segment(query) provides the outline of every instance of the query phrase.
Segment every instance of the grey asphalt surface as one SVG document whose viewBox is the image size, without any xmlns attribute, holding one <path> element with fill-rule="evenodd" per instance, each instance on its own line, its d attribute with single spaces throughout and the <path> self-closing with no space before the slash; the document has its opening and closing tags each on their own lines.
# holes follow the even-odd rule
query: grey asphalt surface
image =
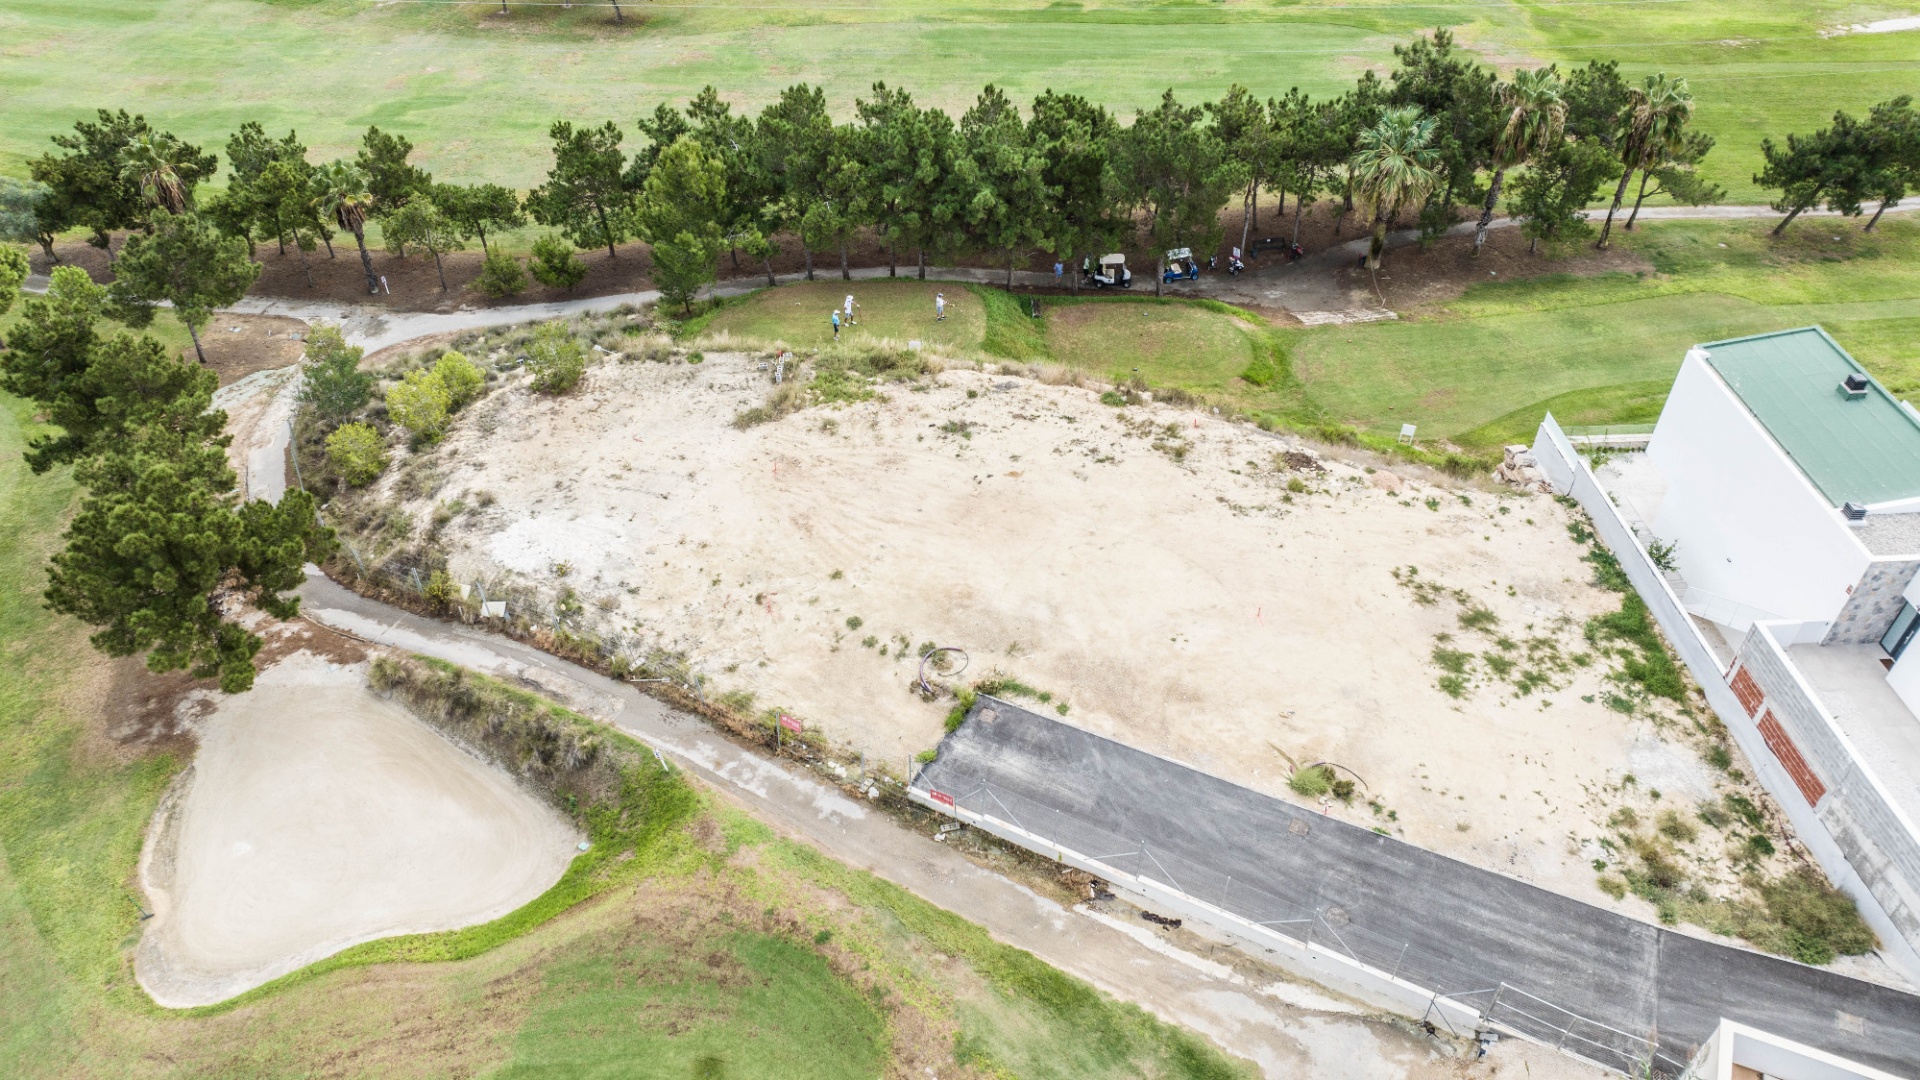
<svg viewBox="0 0 1920 1080">
<path fill-rule="evenodd" d="M 1123 870 L 1153 878 L 1299 939 L 1309 925 L 1279 921 L 1311 918 L 1313 941 L 1346 948 L 1360 959 L 1432 989 L 1458 996 L 1507 984 L 1632 1036 L 1656 1031 L 1662 1053 L 1683 1063 L 1723 1016 L 1905 1076 L 1920 1075 L 1920 996 L 1652 926 L 1301 808 L 1003 702 L 983 698 L 966 723 L 942 742 L 938 759 L 915 776 L 914 787 L 953 795 L 964 808 L 997 817 Z M 1508 995 L 1546 1019 L 1551 1011 Z M 1484 1008 L 1490 994 L 1463 998 Z"/>
</svg>

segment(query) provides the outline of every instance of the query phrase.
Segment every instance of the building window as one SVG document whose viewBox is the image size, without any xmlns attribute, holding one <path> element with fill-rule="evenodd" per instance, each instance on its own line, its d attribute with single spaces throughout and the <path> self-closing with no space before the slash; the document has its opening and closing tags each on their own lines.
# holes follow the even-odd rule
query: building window
<svg viewBox="0 0 1920 1080">
<path fill-rule="evenodd" d="M 1920 629 L 1920 614 L 1911 603 L 1906 603 L 1881 641 L 1882 646 L 1891 657 L 1898 659 L 1906 648 L 1912 643 Z"/>
</svg>

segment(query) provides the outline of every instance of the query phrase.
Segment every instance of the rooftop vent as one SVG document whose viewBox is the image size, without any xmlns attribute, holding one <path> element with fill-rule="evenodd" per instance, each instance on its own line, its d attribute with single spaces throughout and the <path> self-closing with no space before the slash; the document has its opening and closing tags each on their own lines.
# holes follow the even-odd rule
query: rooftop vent
<svg viewBox="0 0 1920 1080">
<path fill-rule="evenodd" d="M 1839 388 L 1843 396 L 1850 400 L 1862 398 L 1866 396 L 1869 386 L 1869 379 L 1863 374 L 1856 373 L 1847 375 L 1841 382 Z"/>
<path fill-rule="evenodd" d="M 1867 515 L 1867 511 L 1864 505 L 1854 502 L 1846 502 L 1842 507 L 1843 516 L 1847 521 L 1854 522 L 1862 521 Z"/>
</svg>

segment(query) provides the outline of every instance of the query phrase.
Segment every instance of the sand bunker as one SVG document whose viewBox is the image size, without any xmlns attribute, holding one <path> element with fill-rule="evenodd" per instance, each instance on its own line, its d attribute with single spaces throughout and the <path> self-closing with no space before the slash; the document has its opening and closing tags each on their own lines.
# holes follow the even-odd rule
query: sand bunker
<svg viewBox="0 0 1920 1080">
<path fill-rule="evenodd" d="M 497 918 L 538 896 L 564 873 L 579 839 L 567 820 L 504 774 L 450 742 L 400 707 L 366 690 L 363 672 L 300 653 L 263 672 L 253 692 L 225 699 L 201 724 L 195 765 L 157 817 L 141 864 L 144 885 L 155 912 L 135 957 L 140 984 L 163 1006 L 184 1007 L 218 1002 L 357 943 L 396 934 L 457 928 Z"/>
<path fill-rule="evenodd" d="M 1440 690 L 1433 653 L 1446 633 L 1458 649 L 1496 653 L 1493 635 L 1462 629 L 1456 594 L 1425 605 L 1394 571 L 1471 596 L 1524 653 L 1537 636 L 1574 656 L 1587 618 L 1619 607 L 1619 596 L 1593 587 L 1564 509 L 1543 495 L 1438 486 L 1325 458 L 1308 447 L 1187 409 L 1104 406 L 1092 391 L 958 369 L 921 388 L 882 387 L 882 398 L 735 430 L 734 416 L 765 399 L 771 374 L 746 357 L 708 353 L 705 364 L 602 364 L 567 398 L 534 395 L 512 380 L 472 408 L 437 451 L 398 466 L 361 500 L 396 501 L 406 473 L 432 476 L 433 495 L 401 502 L 419 536 L 436 527 L 457 579 L 531 588 L 536 619 L 560 610 L 635 654 L 654 645 L 684 652 L 713 692 L 752 692 L 755 709 L 783 707 L 896 770 L 937 741 L 949 702 L 924 703 L 908 691 L 922 643 L 967 649 L 972 680 L 998 669 L 1049 695 L 1043 707 L 1088 728 L 1287 798 L 1288 761 L 1338 761 L 1366 781 L 1360 799 L 1328 811 L 1597 902 L 1591 847 L 1608 812 L 1599 790 L 1627 775 L 1704 778 L 1696 750 L 1606 706 L 1600 664 L 1569 668 L 1528 694 L 1482 678 L 1459 700 Z"/>
</svg>

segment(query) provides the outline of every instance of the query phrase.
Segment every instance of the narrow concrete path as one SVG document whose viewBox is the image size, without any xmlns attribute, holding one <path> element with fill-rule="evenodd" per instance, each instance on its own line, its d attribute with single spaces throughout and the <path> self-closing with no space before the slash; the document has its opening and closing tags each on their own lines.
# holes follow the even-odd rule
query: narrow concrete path
<svg viewBox="0 0 1920 1080">
<path fill-rule="evenodd" d="M 1531 1045 L 1505 1042 L 1483 1063 L 1467 1063 L 1402 1023 L 1383 1020 L 1304 984 L 1249 980 L 1217 960 L 1180 948 L 1159 932 L 1103 912 L 1066 908 L 1006 878 L 980 868 L 953 850 L 907 829 L 803 769 L 750 752 L 719 736 L 702 720 L 661 704 L 620 683 L 511 640 L 462 625 L 431 620 L 364 598 L 311 570 L 300 595 L 305 618 L 381 645 L 435 657 L 531 686 L 579 711 L 612 724 L 650 745 L 759 819 L 849 865 L 868 870 L 984 927 L 995 936 L 1154 1014 L 1208 1036 L 1227 1051 L 1256 1062 L 1266 1077 L 1406 1078 L 1420 1080 L 1517 1074 L 1598 1079 L 1605 1073 Z"/>
</svg>

